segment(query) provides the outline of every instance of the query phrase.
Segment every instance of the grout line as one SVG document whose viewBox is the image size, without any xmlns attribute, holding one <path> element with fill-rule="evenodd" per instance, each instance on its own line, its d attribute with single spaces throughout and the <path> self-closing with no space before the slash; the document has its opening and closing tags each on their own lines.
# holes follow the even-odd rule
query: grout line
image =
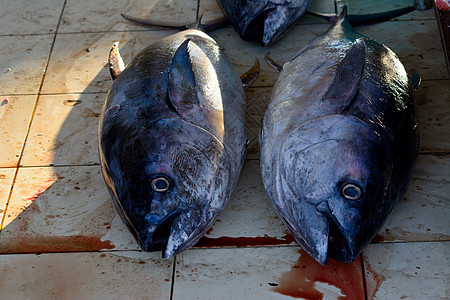
<svg viewBox="0 0 450 300">
<path fill-rule="evenodd" d="M 22 148 L 19 155 L 19 158 L 8 195 L 7 199 L 3 213 L 3 216 L 0 223 L 0 234 L 3 227 L 3 225 L 7 215 L 7 211 L 11 197 L 15 184 L 19 170 L 22 158 L 31 127 L 35 114 L 40 97 L 40 95 L 46 75 L 48 68 L 52 52 L 53 51 L 56 39 L 61 22 L 65 7 L 68 0 L 64 0 L 62 8 L 54 34 L 53 40 L 50 49 L 48 57 L 45 65 L 40 84 L 34 105 L 30 120 L 27 127 L 25 137 L 23 141 Z"/>
<path fill-rule="evenodd" d="M 437 156 L 441 156 L 441 157 L 450 155 L 450 152 L 446 151 L 440 152 L 429 152 L 425 151 L 421 152 L 419 151 L 418 155 L 428 155 Z"/>
<path fill-rule="evenodd" d="M 144 253 L 145 251 L 138 249 L 113 249 L 109 250 L 97 250 L 93 251 L 89 250 L 83 251 L 70 251 L 38 252 L 21 252 L 15 253 L 11 252 L 7 253 L 0 253 L 1 256 L 12 255 L 38 255 L 57 254 L 96 253 L 114 253 L 129 252 Z M 221 250 L 244 249 L 267 248 L 302 248 L 297 244 L 288 245 L 265 245 L 242 247 L 244 246 L 222 247 L 215 247 L 193 248 L 189 248 L 189 251 L 208 250 Z M 435 241 L 416 241 L 394 242 L 387 242 L 372 244 L 369 245 L 397 244 L 418 244 L 441 243 L 450 243 L 450 240 L 437 240 Z M 173 278 L 175 275 L 176 269 L 174 266 L 173 270 Z M 173 264 L 176 266 L 176 259 Z"/>
<path fill-rule="evenodd" d="M 27 166 L 21 165 L 18 167 L 22 168 L 56 168 L 75 167 L 87 167 L 100 166 L 100 163 L 91 163 L 89 164 L 65 164 L 67 165 L 62 164 L 54 165 L 56 164 L 40 165 L 25 165 Z"/>
<path fill-rule="evenodd" d="M 50 33 L 36 33 L 20 34 L 0 34 L 0 37 L 14 37 L 18 36 L 22 37 L 29 36 L 38 36 L 49 35 L 53 35 L 56 33 L 52 32 L 48 32 Z"/>
<path fill-rule="evenodd" d="M 90 91 L 85 92 L 81 92 L 75 91 L 73 92 L 52 92 L 42 93 L 39 94 L 37 93 L 12 94 L 0 94 L 0 97 L 4 97 L 23 96 L 36 96 L 59 95 L 88 95 L 103 94 L 107 94 L 107 91 L 89 92 Z"/>
<path fill-rule="evenodd" d="M 174 285 L 176 269 L 176 260 L 177 256 L 174 256 L 173 260 L 172 277 L 170 293 L 170 300 L 173 300 Z"/>
<path fill-rule="evenodd" d="M 360 261 L 362 273 L 363 284 L 364 294 L 364 299 L 367 300 L 368 300 L 367 285 L 365 271 L 365 266 L 362 252 L 360 255 Z"/>
<path fill-rule="evenodd" d="M 200 0 L 197 0 L 196 16 L 196 23 L 199 19 L 200 7 Z"/>
</svg>

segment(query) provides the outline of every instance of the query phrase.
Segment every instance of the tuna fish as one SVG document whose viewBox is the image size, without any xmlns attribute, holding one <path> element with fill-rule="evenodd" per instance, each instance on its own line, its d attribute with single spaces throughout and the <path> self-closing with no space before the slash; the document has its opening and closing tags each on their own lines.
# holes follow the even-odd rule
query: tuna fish
<svg viewBox="0 0 450 300">
<path fill-rule="evenodd" d="M 284 35 L 287 31 L 305 12 L 308 5 L 310 4 L 311 0 L 248 0 L 241 1 L 227 0 L 217 0 L 221 8 L 243 40 L 259 42 L 262 46 L 266 46 L 276 41 Z"/>
<path fill-rule="evenodd" d="M 162 251 L 164 257 L 173 256 L 195 244 L 213 223 L 223 209 L 235 186 L 245 159 L 246 139 L 244 123 L 245 115 L 245 101 L 243 85 L 233 66 L 212 38 L 198 29 L 188 29 L 155 42 L 140 52 L 125 69 L 116 44 L 110 52 L 110 68 L 114 81 L 104 104 L 99 125 L 99 151 L 103 175 L 113 201 L 120 215 L 145 251 Z M 246 79 L 255 80 L 255 76 L 246 76 Z"/>
<path fill-rule="evenodd" d="M 270 97 L 269 105 L 263 119 L 260 135 L 260 161 L 264 186 L 277 212 L 300 246 L 324 266 L 329 257 L 345 262 L 353 261 L 376 234 L 396 204 L 404 197 L 415 163 L 418 151 L 418 124 L 413 97 L 413 87 L 402 64 L 393 51 L 372 39 L 356 33 L 346 20 L 346 6 L 328 31 L 314 39 L 283 66 Z"/>
<path fill-rule="evenodd" d="M 207 24 L 203 24 L 204 28 L 208 32 L 227 25 L 231 23 L 243 40 L 257 42 L 263 46 L 267 46 L 277 41 L 306 13 L 322 18 L 329 18 L 331 15 L 309 12 L 306 10 L 312 0 L 244 0 L 240 1 L 232 0 L 217 0 L 218 3 L 226 17 L 211 22 Z M 347 18 L 350 23 L 354 25 L 364 25 L 381 22 L 406 14 L 415 10 L 426 10 L 433 7 L 433 0 L 414 0 L 414 5 L 386 12 L 380 13 L 360 15 L 349 15 Z M 164 24 L 145 19 L 135 17 L 122 13 L 121 15 L 127 20 L 144 25 L 180 29 L 185 29 L 189 25 L 184 25 Z"/>
</svg>

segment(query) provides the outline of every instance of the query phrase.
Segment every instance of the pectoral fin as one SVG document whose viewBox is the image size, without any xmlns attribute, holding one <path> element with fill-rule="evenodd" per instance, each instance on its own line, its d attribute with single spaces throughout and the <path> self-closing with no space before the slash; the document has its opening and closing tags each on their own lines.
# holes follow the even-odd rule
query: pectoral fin
<svg viewBox="0 0 450 300">
<path fill-rule="evenodd" d="M 109 68 L 112 79 L 115 80 L 119 75 L 125 67 L 124 64 L 122 57 L 120 55 L 118 47 L 119 43 L 120 42 L 115 42 L 112 46 L 109 53 Z"/>
<path fill-rule="evenodd" d="M 259 61 L 257 58 L 254 65 L 251 69 L 241 76 L 241 80 L 244 88 L 246 90 L 256 81 L 259 75 L 260 71 L 260 66 Z"/>
</svg>

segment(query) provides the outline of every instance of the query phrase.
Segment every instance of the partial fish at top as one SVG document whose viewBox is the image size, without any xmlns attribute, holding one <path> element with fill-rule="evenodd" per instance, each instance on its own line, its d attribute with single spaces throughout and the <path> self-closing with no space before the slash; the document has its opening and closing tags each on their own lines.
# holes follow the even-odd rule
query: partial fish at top
<svg viewBox="0 0 450 300">
<path fill-rule="evenodd" d="M 226 18 L 213 21 L 207 24 L 202 24 L 207 32 L 226 25 L 230 22 L 243 40 L 250 41 L 255 41 L 263 46 L 267 46 L 274 43 L 287 33 L 289 29 L 293 26 L 304 13 L 320 17 L 329 15 L 307 12 L 306 10 L 312 0 L 217 0 Z M 432 0 L 414 0 L 414 5 L 390 11 L 386 13 L 380 13 L 361 15 L 348 15 L 348 21 L 353 25 L 363 25 L 385 21 L 397 17 L 415 10 L 426 10 L 432 7 Z M 123 17 L 131 21 L 144 25 L 165 27 L 183 29 L 186 25 L 163 24 L 144 19 L 133 17 L 122 13 Z"/>
</svg>

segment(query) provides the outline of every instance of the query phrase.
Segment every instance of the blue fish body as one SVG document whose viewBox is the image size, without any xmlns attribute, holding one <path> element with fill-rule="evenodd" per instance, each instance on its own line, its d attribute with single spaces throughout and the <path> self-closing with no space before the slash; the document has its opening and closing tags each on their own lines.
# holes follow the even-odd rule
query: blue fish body
<svg viewBox="0 0 450 300">
<path fill-rule="evenodd" d="M 201 31 L 190 29 L 155 42 L 139 53 L 114 81 L 106 99 L 99 126 L 99 151 L 103 175 L 113 201 L 121 217 L 145 251 L 162 251 L 164 257 L 175 255 L 195 244 L 213 223 L 226 204 L 238 179 L 245 157 L 245 98 L 242 83 L 234 68 L 213 39 Z"/>
<path fill-rule="evenodd" d="M 346 20 L 346 7 L 328 31 L 313 40 L 290 61 L 284 65 L 271 94 L 269 105 L 264 117 L 260 134 L 260 150 L 261 168 L 264 185 L 276 210 L 301 247 L 323 265 L 329 256 L 347 263 L 353 261 L 376 234 L 396 204 L 404 197 L 415 163 L 418 151 L 418 124 L 413 96 L 413 89 L 406 72 L 398 57 L 388 47 L 355 32 Z"/>
</svg>

